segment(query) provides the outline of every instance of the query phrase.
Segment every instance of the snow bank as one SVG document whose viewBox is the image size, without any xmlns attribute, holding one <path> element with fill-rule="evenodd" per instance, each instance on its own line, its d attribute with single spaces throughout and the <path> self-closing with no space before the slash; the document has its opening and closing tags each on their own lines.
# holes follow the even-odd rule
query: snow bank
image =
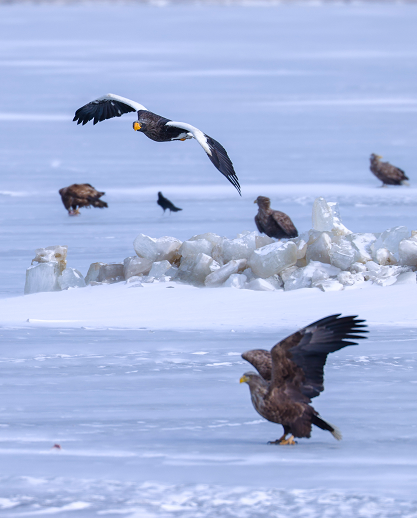
<svg viewBox="0 0 417 518">
<path fill-rule="evenodd" d="M 135 281 L 147 283 L 175 281 L 199 287 L 229 287 L 261 291 L 271 291 L 280 290 L 291 291 L 303 288 L 318 288 L 323 291 L 339 291 L 349 287 L 357 287 L 366 282 L 382 286 L 389 286 L 401 279 L 402 283 L 416 283 L 417 255 L 417 231 L 410 232 L 406 227 L 394 227 L 380 234 L 366 233 L 353 233 L 343 225 L 337 204 L 320 197 L 315 200 L 312 213 L 313 228 L 294 239 L 276 241 L 255 232 L 244 232 L 232 240 L 210 233 L 194 236 L 184 242 L 169 236 L 155 239 L 140 233 L 135 239 L 133 246 L 137 256 L 127 257 L 120 263 L 108 264 L 97 262 L 91 265 L 85 278 L 75 269 L 66 267 L 67 248 L 63 246 L 50 247 L 36 250 L 36 255 L 26 273 L 25 294 L 47 291 L 56 291 L 90 285 L 109 284 L 126 281 L 135 276 Z"/>
</svg>

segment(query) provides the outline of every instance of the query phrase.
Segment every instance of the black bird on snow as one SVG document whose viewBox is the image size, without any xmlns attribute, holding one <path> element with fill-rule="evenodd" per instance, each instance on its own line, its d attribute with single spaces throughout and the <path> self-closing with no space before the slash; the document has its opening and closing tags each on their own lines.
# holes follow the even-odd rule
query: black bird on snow
<svg viewBox="0 0 417 518">
<path fill-rule="evenodd" d="M 163 196 L 161 192 L 158 192 L 158 197 L 157 204 L 162 207 L 162 208 L 165 214 L 166 209 L 170 209 L 170 213 L 173 212 L 177 212 L 182 210 L 183 209 L 177 207 L 169 200 Z"/>
<path fill-rule="evenodd" d="M 73 120 L 84 125 L 89 121 L 94 119 L 93 124 L 115 117 L 119 117 L 127 112 L 138 112 L 138 121 L 133 122 L 133 130 L 142 132 L 149 138 L 157 142 L 164 142 L 176 140 L 184 141 L 193 138 L 201 145 L 213 164 L 234 186 L 241 196 L 240 185 L 232 163 L 226 151 L 221 144 L 198 129 L 186 123 L 173 121 L 149 111 L 142 105 L 136 102 L 114 94 L 107 94 L 92 101 L 77 110 Z"/>
</svg>

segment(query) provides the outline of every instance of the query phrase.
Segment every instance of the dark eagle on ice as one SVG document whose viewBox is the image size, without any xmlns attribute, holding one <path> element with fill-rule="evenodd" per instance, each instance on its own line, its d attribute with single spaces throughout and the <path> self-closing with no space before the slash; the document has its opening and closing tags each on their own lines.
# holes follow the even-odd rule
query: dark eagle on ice
<svg viewBox="0 0 417 518">
<path fill-rule="evenodd" d="M 388 162 L 381 162 L 382 156 L 371 154 L 370 159 L 370 170 L 377 178 L 383 182 L 383 186 L 388 185 L 399 185 L 408 184 L 407 180 L 409 180 L 404 171 L 397 167 L 392 165 Z"/>
<path fill-rule="evenodd" d="M 106 193 L 97 191 L 94 187 L 89 184 L 73 184 L 59 190 L 63 204 L 68 211 L 69 215 L 73 216 L 81 214 L 77 208 L 86 207 L 90 208 L 91 206 L 101 208 L 108 207 L 108 204 L 100 199 Z"/>
<path fill-rule="evenodd" d="M 354 316 L 341 317 L 338 313 L 322 319 L 309 325 L 276 344 L 270 351 L 260 349 L 244 352 L 241 357 L 254 366 L 259 374 L 247 372 L 240 379 L 240 383 L 245 382 L 249 385 L 252 403 L 257 412 L 267 420 L 282 425 L 285 433 L 271 444 L 295 444 L 294 438 L 310 437 L 312 425 L 328 431 L 337 439 L 341 440 L 341 435 L 337 428 L 322 419 L 310 404 L 311 399 L 319 395 L 324 389 L 324 377 L 323 370 L 328 354 L 349 345 L 357 345 L 353 340 L 367 338 L 361 334 L 366 333 L 364 321 Z"/>
<path fill-rule="evenodd" d="M 254 203 L 258 203 L 258 213 L 255 217 L 255 223 L 260 233 L 264 233 L 271 238 L 283 239 L 281 238 L 293 238 L 298 236 L 298 232 L 289 216 L 282 212 L 270 208 L 270 198 L 262 196 L 258 196 Z"/>
<path fill-rule="evenodd" d="M 73 120 L 84 125 L 92 119 L 94 124 L 114 117 L 118 117 L 129 112 L 137 112 L 138 120 L 133 123 L 133 129 L 143 133 L 152 140 L 158 142 L 164 142 L 178 140 L 184 141 L 193 138 L 200 144 L 214 165 L 234 186 L 241 195 L 240 185 L 232 163 L 226 151 L 221 144 L 195 127 L 183 122 L 176 122 L 149 111 L 142 105 L 136 102 L 114 94 L 107 94 L 92 101 L 77 110 Z"/>
</svg>

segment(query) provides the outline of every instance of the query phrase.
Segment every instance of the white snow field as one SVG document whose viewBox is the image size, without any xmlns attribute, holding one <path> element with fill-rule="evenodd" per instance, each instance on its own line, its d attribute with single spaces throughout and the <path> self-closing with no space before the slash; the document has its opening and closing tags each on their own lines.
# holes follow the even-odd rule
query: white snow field
<svg viewBox="0 0 417 518">
<path fill-rule="evenodd" d="M 352 232 L 381 232 L 400 225 L 416 231 L 417 181 L 415 159 L 417 96 L 417 6 L 394 4 L 240 6 L 207 5 L 1 5 L 0 16 L 0 515 L 7 517 L 56 515 L 64 517 L 121 516 L 140 518 L 288 518 L 417 518 L 416 302 L 417 284 L 407 283 L 383 287 L 372 284 L 325 293 L 316 288 L 267 292 L 228 288 L 200 288 L 175 282 L 147 283 L 134 289 L 122 283 L 24 295 L 25 272 L 39 247 L 68 245 L 68 265 L 85 275 L 92 262 L 116 263 L 134 254 L 133 241 L 139 233 L 154 237 L 173 236 L 182 241 L 209 231 L 231 239 L 242 232 L 255 230 L 256 196 L 270 196 L 273 207 L 289 214 L 301 234 L 312 228 L 311 209 L 317 196 L 339 204 L 343 222 Z M 330 355 L 325 372 L 325 391 L 312 402 L 323 418 L 338 426 L 344 437 L 340 443 L 318 428 L 292 448 L 267 445 L 281 435 L 283 428 L 261 419 L 252 407 L 247 387 L 239 384 L 239 377 L 251 367 L 239 355 L 250 348 L 268 348 L 298 328 L 332 313 L 357 314 L 369 321 L 369 339 Z M 194 125 L 223 144 L 233 162 L 242 187 L 242 198 L 212 165 L 196 142 L 155 143 L 131 129 L 135 114 L 82 128 L 71 121 L 76 109 L 108 91 L 135 100 L 158 114 Z M 109 209 L 81 210 L 82 216 L 69 218 L 57 192 L 62 186 L 87 182 L 104 192 Z M 369 169 L 369 154 L 377 153 L 409 174 L 411 186 L 382 188 Z M 156 203 L 159 190 L 184 211 L 164 216 Z"/>
</svg>

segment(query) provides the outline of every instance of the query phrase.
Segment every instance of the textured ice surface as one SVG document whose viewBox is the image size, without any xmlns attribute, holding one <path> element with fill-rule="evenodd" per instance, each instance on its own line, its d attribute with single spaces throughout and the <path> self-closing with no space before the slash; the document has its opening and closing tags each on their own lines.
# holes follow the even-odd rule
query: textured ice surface
<svg viewBox="0 0 417 518">
<path fill-rule="evenodd" d="M 355 248 L 349 240 L 343 238 L 339 238 L 333 242 L 329 252 L 330 259 L 330 263 L 335 266 L 343 270 L 349 270 L 353 263 L 359 261 L 359 254 Z"/>
<path fill-rule="evenodd" d="M 332 243 L 331 238 L 327 233 L 323 232 L 308 246 L 306 254 L 306 260 L 308 264 L 311 261 L 319 261 L 323 263 L 330 263 L 330 252 Z"/>
<path fill-rule="evenodd" d="M 147 275 L 152 267 L 153 262 L 149 259 L 148 259 L 135 256 L 131 257 L 124 258 L 124 269 L 123 273 L 126 280 L 132 276 Z"/>
<path fill-rule="evenodd" d="M 343 284 L 342 284 L 337 280 L 331 279 L 327 279 L 329 280 L 321 280 L 314 283 L 314 287 L 316 287 L 320 289 L 325 292 L 332 291 L 339 291 L 343 290 Z"/>
<path fill-rule="evenodd" d="M 212 270 L 221 267 L 208 254 L 200 253 L 197 255 L 191 255 L 182 259 L 179 267 L 177 276 L 179 280 L 198 286 L 203 286 L 206 278 L 214 271 Z"/>
<path fill-rule="evenodd" d="M 385 265 L 393 265 L 397 264 L 397 261 L 394 255 L 389 249 L 385 248 L 379 248 L 373 253 L 373 257 L 377 263 L 384 266 Z"/>
<path fill-rule="evenodd" d="M 58 278 L 58 283 L 61 290 L 66 290 L 64 289 L 79 287 L 81 288 L 86 286 L 84 278 L 80 272 L 74 268 L 67 267 L 61 274 Z"/>
<path fill-rule="evenodd" d="M 246 288 L 251 290 L 260 291 L 275 291 L 275 287 L 272 283 L 265 279 L 259 278 L 258 279 L 254 279 L 248 283 L 247 282 Z"/>
<path fill-rule="evenodd" d="M 133 277 L 129 277 L 125 282 L 125 284 L 130 288 L 135 287 L 143 287 L 142 280 L 143 280 L 143 276 L 131 276 Z"/>
<path fill-rule="evenodd" d="M 235 273 L 237 274 L 232 274 L 223 284 L 224 287 L 230 287 L 238 289 L 240 289 L 244 288 L 247 281 L 247 276 L 243 274 L 239 274 Z"/>
<path fill-rule="evenodd" d="M 26 512 L 55 510 L 60 516 L 88 517 L 99 515 L 156 516 L 199 516 L 213 518 L 287 516 L 305 518 L 307 509 L 313 518 L 365 516 L 390 518 L 416 515 L 415 486 L 417 479 L 413 452 L 417 442 L 415 402 L 416 329 L 372 326 L 369 340 L 329 355 L 325 371 L 325 390 L 313 403 L 323 417 L 341 428 L 343 440 L 337 443 L 329 433 L 314 428 L 311 439 L 301 439 L 295 448 L 282 448 L 266 444 L 281 435 L 282 427 L 261 419 L 252 407 L 247 387 L 238 384 L 240 375 L 251 367 L 239 357 L 242 351 L 255 347 L 269 349 L 280 339 L 295 331 L 284 324 L 278 332 L 182 332 L 110 329 L 2 329 L 2 416 L 0 430 L 0 477 L 2 514 L 14 517 Z M 256 294 L 270 298 L 274 292 Z M 57 442 L 62 450 L 51 449 Z M 300 326 L 311 322 L 302 318 Z"/>
<path fill-rule="evenodd" d="M 105 265 L 105 263 L 99 262 L 95 262 L 90 265 L 87 273 L 85 277 L 85 281 L 87 285 L 91 282 L 98 282 L 98 279 L 100 268 Z"/>
<path fill-rule="evenodd" d="M 266 278 L 272 275 L 279 273 L 286 268 L 295 264 L 297 259 L 297 247 L 292 241 L 283 241 L 267 245 L 254 251 L 249 260 L 248 265 L 252 270 L 255 275 L 262 278 Z"/>
<path fill-rule="evenodd" d="M 143 234 L 139 234 L 134 241 L 133 246 L 138 256 L 146 258 L 154 261 L 169 260 L 171 263 L 177 256 L 177 252 L 182 243 L 177 239 L 173 237 L 167 236 L 159 238 L 152 238 Z"/>
<path fill-rule="evenodd" d="M 58 282 L 58 278 L 60 273 L 59 264 L 56 262 L 41 262 L 36 265 L 30 266 L 26 271 L 26 281 L 24 289 L 24 294 L 30 294 L 39 292 L 58 291 L 61 289 Z"/>
<path fill-rule="evenodd" d="M 285 290 L 287 291 L 314 286 L 318 283 L 331 277 L 335 277 L 340 273 L 340 269 L 329 264 L 318 262 L 320 261 L 312 261 L 305 267 L 296 269 L 288 276 L 286 278 L 284 285 Z"/>
<path fill-rule="evenodd" d="M 223 266 L 215 270 L 207 276 L 204 282 L 207 287 L 214 287 L 219 286 L 222 284 L 232 275 L 244 270 L 247 262 L 246 259 L 239 259 L 235 260 L 232 260 Z"/>
<path fill-rule="evenodd" d="M 99 282 L 114 283 L 123 281 L 125 279 L 124 274 L 124 265 L 120 263 L 114 264 L 106 264 L 101 266 L 99 270 L 97 281 Z"/>
<path fill-rule="evenodd" d="M 372 253 L 371 246 L 376 240 L 378 236 L 374 234 L 370 233 L 364 233 L 354 234 L 355 233 L 346 236 L 346 240 L 351 242 L 353 246 L 358 252 L 357 261 L 364 263 L 372 259 Z"/>
<path fill-rule="evenodd" d="M 324 231 L 328 231 L 332 232 L 336 235 L 346 235 L 352 233 L 342 223 L 340 217 L 338 205 L 336 202 L 329 202 L 328 204 L 322 196 L 314 201 L 312 217 L 313 229 L 323 232 Z"/>
<path fill-rule="evenodd" d="M 49 246 L 45 248 L 39 248 L 35 250 L 35 257 L 32 262 L 44 263 L 51 262 L 57 262 L 59 265 L 59 270 L 62 271 L 65 269 L 66 265 L 67 247 L 60 245 L 55 246 Z"/>
<path fill-rule="evenodd" d="M 389 250 L 397 259 L 398 255 L 398 251 L 399 243 L 404 239 L 410 238 L 410 232 L 407 227 L 401 226 L 396 227 L 385 230 L 371 246 L 371 249 L 374 260 L 375 259 L 378 249 L 383 248 Z"/>
<path fill-rule="evenodd" d="M 398 246 L 398 256 L 401 264 L 406 265 L 417 266 L 417 238 L 415 235 L 410 238 L 401 240 Z"/>
<path fill-rule="evenodd" d="M 132 240 L 139 232 L 154 237 L 169 235 L 184 240 L 209 231 L 232 240 L 242 229 L 255 230 L 253 201 L 260 193 L 272 197 L 273 207 L 288 213 L 301 233 L 311 229 L 311 208 L 316 197 L 338 202 L 345 226 L 356 233 L 378 233 L 399 225 L 414 229 L 417 192 L 412 175 L 415 168 L 415 117 L 417 82 L 412 62 L 417 52 L 417 10 L 411 5 L 353 2 L 343 5 L 209 6 L 94 5 L 50 6 L 2 5 L 0 20 L 1 46 L 0 116 L 1 198 L 1 295 L 21 295 L 34 249 L 53 243 L 68 243 L 72 265 L 84 274 L 95 260 L 113 264 L 132 254 Z M 213 302 L 187 323 L 185 314 L 175 313 L 185 326 L 224 325 L 225 333 L 155 332 L 137 327 L 164 325 L 162 320 L 143 319 L 134 298 L 114 320 L 103 303 L 107 297 L 115 310 L 126 294 L 148 298 L 151 287 L 169 294 L 176 291 L 157 284 L 135 290 L 119 284 L 18 298 L 25 319 L 74 317 L 96 323 L 96 329 L 33 329 L 35 322 L 20 330 L 1 329 L 1 495 L 4 515 L 28 512 L 61 516 L 132 516 L 227 518 L 289 517 L 294 518 L 400 518 L 416 516 L 416 467 L 412 452 L 416 451 L 415 376 L 416 329 L 400 328 L 399 321 L 415 322 L 413 285 L 369 289 L 367 282 L 362 290 L 323 293 L 313 290 L 292 293 L 184 287 L 183 303 L 209 292 Z M 265 443 L 281 434 L 280 428 L 260 420 L 238 378 L 247 368 L 239 353 L 254 346 L 267 348 L 325 311 L 338 312 L 341 308 L 354 314 L 359 310 L 373 317 L 371 340 L 331 356 L 326 367 L 325 392 L 313 403 L 323 416 L 340 427 L 345 437 L 340 444 L 320 430 L 291 450 L 268 447 Z M 104 92 L 101 85 L 144 104 L 155 113 L 193 123 L 225 145 L 242 183 L 242 198 L 215 169 L 196 142 L 156 143 L 130 129 L 135 113 L 84 128 L 71 122 L 75 109 Z M 68 218 L 56 190 L 75 181 L 87 181 L 107 193 L 110 209 L 85 211 L 80 218 Z M 411 188 L 381 188 L 368 169 L 370 152 L 380 153 L 410 174 Z M 184 211 L 164 217 L 155 202 L 157 192 L 166 186 Z M 230 292 L 240 297 L 219 313 L 215 304 Z M 87 301 L 105 311 L 95 320 L 85 315 Z M 169 316 L 175 303 L 160 296 L 165 314 Z M 44 313 L 44 303 L 56 298 L 64 302 Z M 265 335 L 280 322 L 282 333 Z M 56 441 L 63 446 L 61 452 L 49 449 Z M 136 326 L 136 331 L 123 331 L 123 325 Z M 27 305 L 33 298 L 40 302 L 37 308 Z M 251 319 L 254 307 L 264 310 Z M 15 299 L 3 303 L 17 309 Z M 378 289 L 378 297 L 366 298 Z"/>
<path fill-rule="evenodd" d="M 158 279 L 165 275 L 167 271 L 171 268 L 171 264 L 169 261 L 163 260 L 165 261 L 154 262 L 151 269 L 149 273 L 149 277 L 153 277 L 156 279 Z"/>
<path fill-rule="evenodd" d="M 179 254 L 183 257 L 191 256 L 195 256 L 201 253 L 211 256 L 211 254 L 213 247 L 213 243 L 206 239 L 202 238 L 203 239 L 197 239 L 184 241 L 178 250 Z"/>
<path fill-rule="evenodd" d="M 256 232 L 252 232 L 232 240 L 226 239 L 223 240 L 221 245 L 222 249 L 223 262 L 226 263 L 233 259 L 244 259 L 248 260 L 253 252 L 257 247 L 256 238 L 259 234 Z"/>
</svg>

